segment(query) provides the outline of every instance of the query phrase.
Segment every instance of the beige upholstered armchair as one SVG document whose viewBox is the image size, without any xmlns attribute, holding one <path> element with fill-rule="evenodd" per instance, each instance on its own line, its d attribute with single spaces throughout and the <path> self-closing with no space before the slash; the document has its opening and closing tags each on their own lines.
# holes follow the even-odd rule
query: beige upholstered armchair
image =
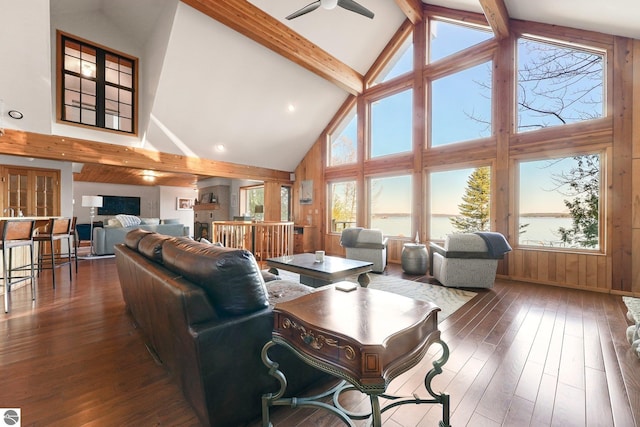
<svg viewBox="0 0 640 427">
<path fill-rule="evenodd" d="M 387 249 L 387 238 L 385 238 L 380 230 L 376 229 L 366 229 L 359 227 L 351 227 L 343 230 L 341 236 L 341 245 L 346 249 L 346 258 L 351 259 L 369 262 L 373 263 L 372 272 L 382 273 L 386 267 Z"/>
<path fill-rule="evenodd" d="M 511 251 L 511 247 L 501 233 L 479 232 L 477 233 L 460 233 L 448 235 L 444 243 L 444 247 L 434 243 L 430 243 L 430 274 L 443 285 L 448 287 L 483 288 L 492 288 L 494 284 L 498 261 L 503 258 L 505 253 Z"/>
</svg>

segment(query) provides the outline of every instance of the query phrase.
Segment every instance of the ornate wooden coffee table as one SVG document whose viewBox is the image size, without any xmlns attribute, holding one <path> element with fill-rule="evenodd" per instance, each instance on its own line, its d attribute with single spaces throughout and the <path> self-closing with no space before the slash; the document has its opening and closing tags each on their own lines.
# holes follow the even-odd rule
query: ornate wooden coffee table
<svg viewBox="0 0 640 427">
<path fill-rule="evenodd" d="M 362 287 L 368 286 L 370 280 L 367 274 L 372 270 L 373 263 L 330 256 L 325 256 L 323 262 L 316 262 L 314 253 L 304 253 L 290 256 L 284 256 L 266 259 L 267 266 L 271 267 L 270 271 L 277 274 L 277 269 L 285 270 L 300 274 L 300 282 L 310 286 L 317 287 L 343 280 L 348 276 L 358 274 L 358 281 Z"/>
<path fill-rule="evenodd" d="M 449 427 L 449 395 L 434 393 L 431 387 L 431 380 L 440 373 L 449 356 L 448 346 L 441 340 L 437 324 L 437 312 L 441 310 L 432 303 L 412 299 L 395 294 L 356 286 L 352 291 L 341 291 L 331 285 L 321 290 L 287 302 L 277 304 L 274 309 L 274 328 L 271 341 L 262 348 L 262 360 L 280 384 L 280 391 L 262 396 L 263 427 L 270 427 L 269 412 L 271 406 L 304 406 L 322 408 L 332 412 L 348 425 L 353 426 L 352 419 L 364 419 L 371 416 L 374 427 L 381 427 L 381 413 L 398 405 L 428 403 L 443 404 L 443 416 L 440 427 Z M 321 395 L 301 398 L 283 398 L 287 384 L 285 376 L 268 356 L 268 349 L 277 344 L 282 345 L 290 350 L 306 363 L 346 381 Z M 410 397 L 391 396 L 384 394 L 391 380 L 418 364 L 433 343 L 437 343 L 444 349 L 441 358 L 433 362 L 433 368 L 425 375 L 425 389 L 433 399 L 423 399 L 414 394 Z M 341 406 L 338 400 L 340 393 L 349 389 L 356 389 L 370 396 L 371 412 L 360 414 L 350 412 Z M 378 397 L 388 398 L 391 402 L 381 409 Z M 333 394 L 333 406 L 319 400 Z"/>
</svg>

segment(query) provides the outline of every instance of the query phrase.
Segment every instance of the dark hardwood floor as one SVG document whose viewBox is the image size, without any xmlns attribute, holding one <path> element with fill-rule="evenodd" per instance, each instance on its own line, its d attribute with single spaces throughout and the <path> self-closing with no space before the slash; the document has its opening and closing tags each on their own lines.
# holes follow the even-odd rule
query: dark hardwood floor
<svg viewBox="0 0 640 427">
<path fill-rule="evenodd" d="M 451 357 L 434 381 L 434 390 L 444 390 L 452 396 L 452 426 L 636 426 L 640 415 L 640 360 L 632 354 L 625 335 L 627 323 L 621 297 L 503 280 L 498 280 L 493 290 L 480 290 L 476 297 L 440 324 L 444 339 L 450 347 Z M 78 273 L 70 284 L 67 274 L 59 274 L 56 289 L 51 287 L 51 272 L 44 272 L 39 280 L 36 302 L 32 304 L 29 287 L 16 288 L 11 294 L 11 313 L 0 315 L 0 407 L 20 407 L 24 426 L 81 426 L 199 426 L 197 418 L 163 368 L 155 363 L 125 311 L 113 259 L 80 261 Z M 386 412 L 383 417 L 385 426 L 437 426 L 441 416 L 441 407 L 430 405 L 406 405 Z M 275 426 L 342 426 L 336 418 L 323 412 L 306 409 L 276 408 L 271 415 Z M 389 390 L 409 394 L 415 391 L 424 398 L 423 377 L 438 353 L 435 345 L 420 365 L 393 381 Z M 344 396 L 346 406 L 366 407 L 366 400 L 356 392 Z M 385 274 L 403 276 L 400 266 L 390 265 Z M 426 277 L 410 276 L 410 280 L 429 281 Z M 365 426 L 368 422 L 358 421 L 356 426 Z M 251 427 L 261 425 L 258 419 Z"/>
</svg>

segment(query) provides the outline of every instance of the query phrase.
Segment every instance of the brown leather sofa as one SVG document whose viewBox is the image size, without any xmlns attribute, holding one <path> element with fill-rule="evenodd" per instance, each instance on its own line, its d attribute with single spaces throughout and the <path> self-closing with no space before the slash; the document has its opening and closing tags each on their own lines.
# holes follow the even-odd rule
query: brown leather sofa
<svg viewBox="0 0 640 427">
<path fill-rule="evenodd" d="M 138 229 L 128 233 L 124 243 L 115 246 L 117 269 L 126 306 L 146 340 L 146 344 L 179 384 L 203 424 L 214 426 L 237 426 L 260 417 L 261 395 L 276 391 L 280 388 L 260 359 L 262 347 L 270 339 L 273 325 L 272 307 L 274 303 L 291 299 L 313 291 L 313 289 L 295 282 L 276 280 L 266 283 L 253 255 L 249 251 L 218 247 L 181 237 L 172 237 Z M 279 345 L 269 351 L 269 358 L 278 362 L 288 381 L 287 395 L 295 395 L 315 382 L 328 378 L 325 374 L 304 364 L 290 352 Z"/>
</svg>

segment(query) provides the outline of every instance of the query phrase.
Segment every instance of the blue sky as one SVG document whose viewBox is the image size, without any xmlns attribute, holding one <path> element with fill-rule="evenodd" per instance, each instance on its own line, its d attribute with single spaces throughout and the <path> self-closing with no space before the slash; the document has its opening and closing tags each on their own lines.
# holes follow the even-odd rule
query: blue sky
<svg viewBox="0 0 640 427">
<path fill-rule="evenodd" d="M 437 146 L 491 136 L 491 129 L 487 122 L 491 119 L 490 85 L 491 81 L 491 62 L 487 62 L 433 81 L 431 94 L 432 116 L 432 145 Z M 410 151 L 412 146 L 412 117 L 411 110 L 413 91 L 409 89 L 373 103 L 372 110 L 372 157 Z M 567 212 L 562 199 L 567 197 L 553 191 L 554 185 L 549 176 L 559 173 L 561 169 L 568 170 L 572 159 L 549 166 L 549 161 L 527 162 L 521 165 L 521 195 L 519 209 L 521 213 L 547 212 Z M 432 62 L 491 38 L 491 33 L 438 21 L 432 28 L 432 34 L 430 58 Z M 473 168 L 437 173 L 432 177 L 431 196 L 433 213 L 456 213 L 469 176 Z M 377 211 L 392 212 L 401 212 L 407 204 L 399 201 L 407 192 L 403 187 L 408 180 L 386 180 L 385 185 L 385 203 L 378 201 Z M 403 74 L 412 68 L 412 47 L 410 44 L 384 80 Z M 356 120 L 352 120 L 340 135 L 355 141 L 357 135 Z M 527 53 L 526 58 L 532 58 L 536 51 Z M 544 48 L 549 46 L 532 43 Z"/>
</svg>

